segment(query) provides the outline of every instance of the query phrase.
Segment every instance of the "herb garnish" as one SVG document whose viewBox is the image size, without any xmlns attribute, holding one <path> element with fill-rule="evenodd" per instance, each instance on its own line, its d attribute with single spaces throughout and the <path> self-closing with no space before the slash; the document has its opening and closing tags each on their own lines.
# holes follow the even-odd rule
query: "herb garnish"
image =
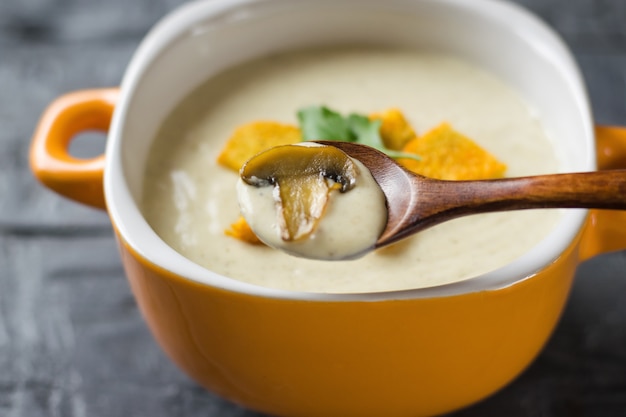
<svg viewBox="0 0 626 417">
<path fill-rule="evenodd" d="M 407 158 L 417 160 L 421 159 L 419 155 L 389 149 L 384 146 L 380 133 L 381 120 L 370 120 L 367 116 L 355 113 L 350 114 L 346 117 L 335 111 L 323 106 L 309 106 L 298 111 L 297 115 L 300 124 L 303 140 L 332 140 L 352 142 L 370 146 L 384 153 L 393 158 Z"/>
</svg>

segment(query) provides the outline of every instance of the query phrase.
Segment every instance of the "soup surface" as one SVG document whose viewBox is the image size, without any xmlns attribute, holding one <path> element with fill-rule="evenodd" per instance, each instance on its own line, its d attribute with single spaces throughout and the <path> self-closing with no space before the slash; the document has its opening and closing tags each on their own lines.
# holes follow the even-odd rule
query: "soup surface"
<svg viewBox="0 0 626 417">
<path fill-rule="evenodd" d="M 545 237 L 555 225 L 560 215 L 559 210 L 539 210 L 477 215 L 451 221 L 420 233 L 409 239 L 356 260 L 344 261 L 320 261 L 297 258 L 268 247 L 245 243 L 224 234 L 224 230 L 239 217 L 236 186 L 239 175 L 216 164 L 216 157 L 236 126 L 256 120 L 269 120 L 297 124 L 296 111 L 304 106 L 322 104 L 344 112 L 370 113 L 393 107 L 401 109 L 419 135 L 445 120 L 508 165 L 508 177 L 558 172 L 558 164 L 552 147 L 539 122 L 511 88 L 485 71 L 452 57 L 401 50 L 365 49 L 335 49 L 293 53 L 268 57 L 234 68 L 207 81 L 179 104 L 165 121 L 156 138 L 150 154 L 144 182 L 142 207 L 145 217 L 159 236 L 182 255 L 209 269 L 235 279 L 263 286 L 290 290 L 339 293 L 385 291 L 428 287 L 460 281 L 496 269 L 519 257 Z"/>
</svg>

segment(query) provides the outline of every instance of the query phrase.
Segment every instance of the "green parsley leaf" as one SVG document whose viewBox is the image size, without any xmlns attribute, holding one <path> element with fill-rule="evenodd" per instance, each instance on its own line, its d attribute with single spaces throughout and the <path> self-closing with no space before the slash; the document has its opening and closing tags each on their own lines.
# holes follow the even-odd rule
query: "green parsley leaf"
<svg viewBox="0 0 626 417">
<path fill-rule="evenodd" d="M 349 115 L 347 119 L 351 130 L 355 135 L 357 139 L 356 142 L 379 149 L 384 148 L 384 147 L 380 133 L 381 120 L 371 120 L 367 117 L 362 115 L 353 113 Z"/>
<path fill-rule="evenodd" d="M 298 111 L 298 118 L 303 138 L 303 140 L 333 140 L 353 142 L 370 146 L 384 153 L 393 158 L 406 158 L 420 160 L 421 158 L 415 154 L 402 152 L 389 149 L 384 146 L 380 133 L 381 120 L 371 120 L 366 116 L 359 114 L 353 113 L 346 117 L 335 111 L 323 106 L 309 106 Z"/>
<path fill-rule="evenodd" d="M 302 132 L 303 140 L 335 140 L 353 142 L 355 138 L 347 119 L 340 114 L 324 106 L 310 106 L 298 111 L 298 118 Z"/>
</svg>

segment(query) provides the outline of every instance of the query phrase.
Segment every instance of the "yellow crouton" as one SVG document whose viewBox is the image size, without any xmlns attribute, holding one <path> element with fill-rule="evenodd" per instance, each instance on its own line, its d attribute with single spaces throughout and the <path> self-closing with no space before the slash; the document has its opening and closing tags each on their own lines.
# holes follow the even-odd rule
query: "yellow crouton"
<svg viewBox="0 0 626 417">
<path fill-rule="evenodd" d="M 408 142 L 416 137 L 416 135 L 413 129 L 406 119 L 401 111 L 395 108 L 391 108 L 382 112 L 369 114 L 370 120 L 378 120 L 382 121 L 380 131 L 381 137 L 386 148 L 393 150 L 401 150 Z"/>
<path fill-rule="evenodd" d="M 256 235 L 252 230 L 246 221 L 244 217 L 241 216 L 237 221 L 230 225 L 230 228 L 225 230 L 225 234 L 227 235 L 251 244 L 262 244 L 262 242 Z"/>
<path fill-rule="evenodd" d="M 255 155 L 271 147 L 296 143 L 302 141 L 300 129 L 295 126 L 269 121 L 257 121 L 251 123 L 245 124 L 237 128 L 228 140 L 217 159 L 218 163 L 233 170 L 238 171 L 245 162 Z"/>
<path fill-rule="evenodd" d="M 403 151 L 418 154 L 423 158 L 419 161 L 408 159 L 400 159 L 400 163 L 413 172 L 432 178 L 451 180 L 466 180 L 498 178 L 504 176 L 506 165 L 498 161 L 495 157 L 465 136 L 457 132 L 448 123 L 443 123 L 420 137 L 412 140 L 404 146 Z"/>
</svg>

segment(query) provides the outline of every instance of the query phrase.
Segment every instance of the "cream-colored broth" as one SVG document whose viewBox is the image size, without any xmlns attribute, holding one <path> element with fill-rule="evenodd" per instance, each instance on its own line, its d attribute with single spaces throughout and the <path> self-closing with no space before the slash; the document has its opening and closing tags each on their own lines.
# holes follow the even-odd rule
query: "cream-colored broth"
<svg viewBox="0 0 626 417">
<path fill-rule="evenodd" d="M 264 286 L 291 290 L 325 292 L 366 292 L 428 287 L 459 281 L 493 270 L 519 257 L 546 236 L 560 216 L 559 210 L 540 210 L 479 215 L 455 220 L 435 227 L 393 246 L 352 261 L 319 261 L 297 258 L 267 247 L 250 245 L 224 235 L 224 231 L 239 215 L 236 191 L 237 173 L 217 165 L 216 158 L 224 142 L 238 125 L 256 120 L 272 120 L 296 124 L 296 110 L 307 105 L 324 104 L 343 112 L 367 113 L 393 107 L 401 108 L 417 132 L 424 132 L 445 120 L 472 138 L 508 165 L 507 175 L 516 176 L 556 172 L 558 167 L 554 151 L 540 124 L 516 94 L 507 86 L 482 70 L 451 57 L 405 51 L 366 49 L 338 49 L 293 53 L 265 58 L 230 70 L 208 81 L 180 104 L 165 121 L 157 137 L 149 158 L 144 184 L 143 211 L 148 221 L 165 242 L 196 263 L 232 278 Z"/>
</svg>

